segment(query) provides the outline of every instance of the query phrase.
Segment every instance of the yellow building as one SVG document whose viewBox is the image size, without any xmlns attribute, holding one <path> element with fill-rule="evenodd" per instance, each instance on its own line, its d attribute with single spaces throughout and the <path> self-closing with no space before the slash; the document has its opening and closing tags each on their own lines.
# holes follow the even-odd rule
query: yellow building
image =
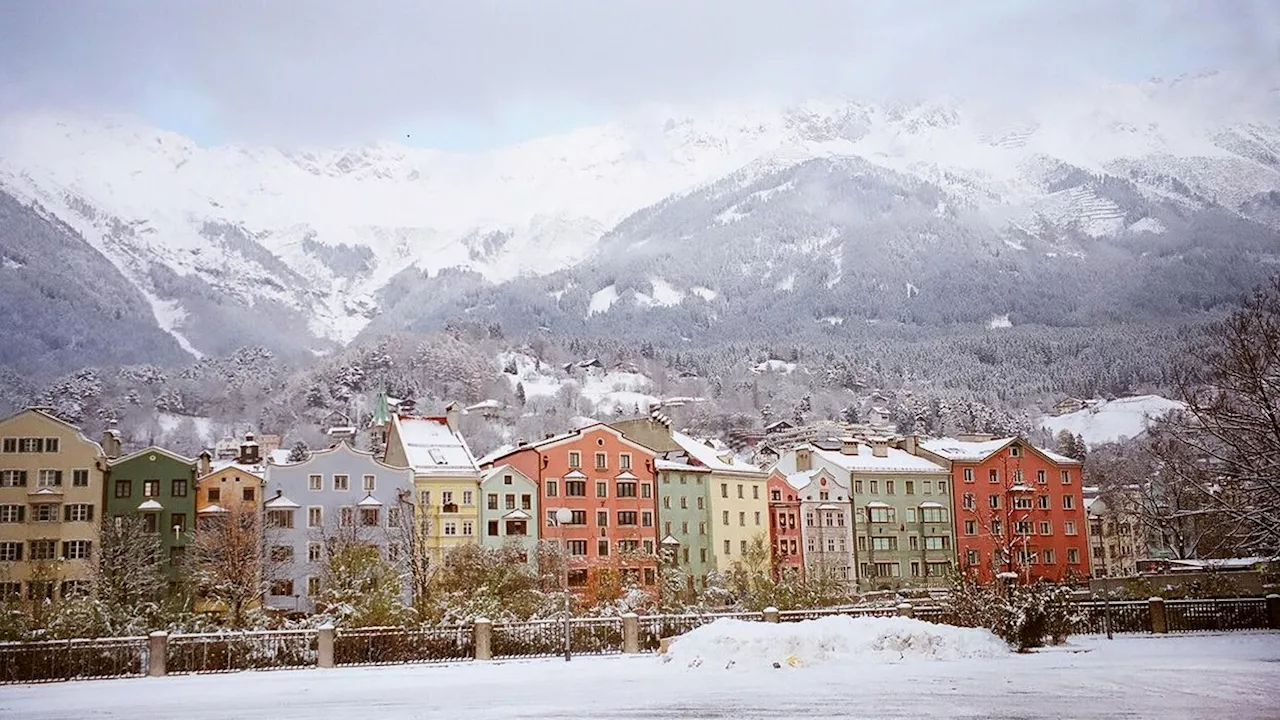
<svg viewBox="0 0 1280 720">
<path fill-rule="evenodd" d="M 55 599 L 84 588 L 99 535 L 98 524 L 102 517 L 104 448 L 81 434 L 80 429 L 56 418 L 45 409 L 29 408 L 0 420 L 0 593 L 11 597 L 20 594 L 28 599 Z M 104 434 L 114 454 L 118 454 L 118 441 L 113 430 Z"/>
<path fill-rule="evenodd" d="M 422 523 L 429 557 L 433 563 L 438 563 L 451 547 L 478 542 L 479 524 L 479 488 L 481 476 L 476 460 L 458 429 L 459 410 L 456 404 L 449 404 L 445 416 L 391 415 L 386 445 L 385 462 L 391 465 L 412 467 L 417 498 L 416 510 Z"/>
</svg>

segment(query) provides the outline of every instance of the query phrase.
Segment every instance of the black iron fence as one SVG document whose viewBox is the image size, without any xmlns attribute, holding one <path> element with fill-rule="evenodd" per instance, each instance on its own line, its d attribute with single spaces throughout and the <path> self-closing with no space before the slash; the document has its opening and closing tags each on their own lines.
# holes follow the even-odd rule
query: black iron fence
<svg viewBox="0 0 1280 720">
<path fill-rule="evenodd" d="M 474 658 L 474 641 L 472 629 L 468 626 L 446 626 L 414 628 L 391 627 L 338 629 L 335 634 L 333 652 L 335 665 L 362 665 L 424 663 L 468 660 Z"/>
<path fill-rule="evenodd" d="M 281 669 L 314 666 L 317 662 L 317 633 L 312 630 L 286 630 L 282 631 L 254 631 L 211 634 L 174 634 L 167 637 L 166 668 L 168 674 L 231 672 L 243 670 Z"/>
<path fill-rule="evenodd" d="M 25 683 L 67 680 L 140 676 L 146 674 L 148 638 L 144 637 L 120 637 L 118 638 L 84 639 L 14 643 L 0 643 L 0 683 Z"/>
</svg>

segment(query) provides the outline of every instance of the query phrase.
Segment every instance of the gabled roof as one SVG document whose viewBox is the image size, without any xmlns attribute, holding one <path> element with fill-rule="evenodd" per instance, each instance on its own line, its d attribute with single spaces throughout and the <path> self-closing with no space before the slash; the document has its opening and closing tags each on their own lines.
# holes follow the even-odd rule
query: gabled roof
<svg viewBox="0 0 1280 720">
<path fill-rule="evenodd" d="M 88 438 L 80 427 L 65 421 L 55 416 L 46 409 L 39 407 L 27 407 L 12 413 L 0 419 L 1 426 L 27 413 L 34 413 L 49 421 L 63 426 L 76 432 L 80 440 L 97 448 L 99 455 L 104 454 L 102 447 L 99 443 Z"/>
<path fill-rule="evenodd" d="M 380 466 L 391 470 L 408 471 L 408 467 L 392 465 L 378 459 L 373 451 L 366 451 L 355 448 L 348 441 L 344 439 L 328 447 L 309 451 L 307 459 L 292 463 L 276 463 L 273 459 L 270 465 L 274 468 L 300 469 L 305 467 L 315 460 L 336 454 L 344 454 L 375 463 Z"/>
<path fill-rule="evenodd" d="M 409 464 L 417 475 L 455 475 L 461 473 L 478 473 L 479 467 L 470 449 L 462 436 L 450 429 L 446 417 L 403 415 L 393 415 L 393 424 Z"/>
<path fill-rule="evenodd" d="M 966 462 L 981 462 L 1019 440 L 1023 446 L 1057 464 L 1080 465 L 1079 461 L 1035 446 L 1015 436 L 979 442 L 965 441 L 947 437 L 920 441 L 920 448 L 951 461 Z"/>
<path fill-rule="evenodd" d="M 375 498 L 370 493 L 367 496 L 356 503 L 357 507 L 382 507 L 383 503 Z"/>
<path fill-rule="evenodd" d="M 160 454 L 177 461 L 186 464 L 194 465 L 197 459 L 185 457 L 173 452 L 157 446 L 150 446 L 143 449 L 122 457 L 108 460 L 108 466 L 116 466 L 128 461 L 135 459 L 148 454 Z"/>
<path fill-rule="evenodd" d="M 528 520 L 533 517 L 528 512 L 521 509 L 515 509 L 500 517 L 505 520 L 509 519 L 512 520 Z"/>
<path fill-rule="evenodd" d="M 213 513 L 225 513 L 229 511 L 225 508 L 217 504 L 213 504 L 197 511 L 198 514 Z"/>
<path fill-rule="evenodd" d="M 264 508 L 269 509 L 297 509 L 301 506 L 283 495 L 278 495 L 264 503 Z"/>
<path fill-rule="evenodd" d="M 639 478 L 628 470 L 625 470 L 615 477 L 615 480 L 638 480 Z"/>
<path fill-rule="evenodd" d="M 487 482 L 508 474 L 521 478 L 527 482 L 534 482 L 529 477 L 513 466 L 509 464 L 500 464 L 483 471 L 482 480 Z"/>
<path fill-rule="evenodd" d="M 164 509 L 160 503 L 154 499 L 147 499 L 139 505 L 137 509 L 141 511 L 151 512 L 154 511 L 160 511 Z"/>
<path fill-rule="evenodd" d="M 251 464 L 253 465 L 240 463 L 235 460 L 212 462 L 210 471 L 204 475 L 197 479 L 197 481 L 225 472 L 229 470 L 241 472 L 259 479 L 263 479 L 266 468 L 266 463 Z"/>
<path fill-rule="evenodd" d="M 693 438 L 682 433 L 673 431 L 671 437 L 690 457 L 715 472 L 723 472 L 756 475 L 762 477 L 766 474 L 759 467 L 740 461 L 730 453 L 724 455 L 715 449 Z"/>
<path fill-rule="evenodd" d="M 856 443 L 857 454 L 845 454 L 837 450 L 825 450 L 810 446 L 813 453 L 821 459 L 849 472 L 903 472 L 948 473 L 947 469 L 925 458 L 919 457 L 895 448 L 885 448 L 886 453 L 884 457 L 875 456 L 873 448 L 862 443 Z"/>
</svg>

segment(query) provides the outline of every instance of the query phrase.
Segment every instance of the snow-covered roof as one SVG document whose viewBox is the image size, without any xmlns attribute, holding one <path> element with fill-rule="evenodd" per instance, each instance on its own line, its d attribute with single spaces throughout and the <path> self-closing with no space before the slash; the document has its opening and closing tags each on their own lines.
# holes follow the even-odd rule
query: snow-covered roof
<svg viewBox="0 0 1280 720">
<path fill-rule="evenodd" d="M 270 463 L 280 465 L 289 464 L 289 456 L 291 451 L 288 449 L 277 449 L 272 451 L 268 455 L 268 459 Z"/>
<path fill-rule="evenodd" d="M 357 502 L 357 507 L 382 507 L 383 503 L 375 498 L 371 494 Z"/>
<path fill-rule="evenodd" d="M 842 506 L 829 503 L 824 503 L 817 506 L 816 509 L 825 511 L 840 510 Z"/>
<path fill-rule="evenodd" d="M 503 403 L 495 399 L 487 399 L 466 407 L 465 410 L 469 412 L 472 411 L 481 411 L 489 409 L 501 409 L 504 407 Z"/>
<path fill-rule="evenodd" d="M 521 509 L 517 509 L 509 512 L 502 516 L 502 519 L 515 520 L 529 520 L 532 516 L 527 512 Z"/>
<path fill-rule="evenodd" d="M 660 544 L 665 545 L 681 545 L 680 541 L 676 538 L 669 534 L 660 540 Z"/>
<path fill-rule="evenodd" d="M 517 445 L 507 444 L 503 444 L 476 460 L 476 465 L 481 466 L 488 465 L 518 449 Z"/>
<path fill-rule="evenodd" d="M 1080 462 L 1078 460 L 1041 448 L 1035 448 L 1043 454 L 1055 462 L 1060 463 L 1072 464 Z"/>
<path fill-rule="evenodd" d="M 723 453 L 709 446 L 682 433 L 673 431 L 671 437 L 689 456 L 713 471 L 749 474 L 763 476 L 764 472 L 760 468 L 739 460 L 730 453 Z"/>
<path fill-rule="evenodd" d="M 297 509 L 301 506 L 283 495 L 279 495 L 264 503 L 264 508 L 269 509 Z"/>
<path fill-rule="evenodd" d="M 920 503 L 920 508 L 942 508 L 945 506 L 940 503 L 932 501 L 927 501 Z"/>
<path fill-rule="evenodd" d="M 260 478 L 264 478 L 265 468 L 264 463 L 248 464 L 240 463 L 235 460 L 212 462 L 210 472 L 203 477 L 207 477 L 231 469 L 235 469 Z"/>
<path fill-rule="evenodd" d="M 872 447 L 858 442 L 856 455 L 846 454 L 837 450 L 824 450 L 811 446 L 813 453 L 828 462 L 844 470 L 852 472 L 918 472 L 948 474 L 946 469 L 931 461 L 895 448 L 885 448 L 886 454 L 883 458 L 876 456 Z"/>
<path fill-rule="evenodd" d="M 1011 492 L 1034 492 L 1033 488 L 1024 484 L 1018 483 L 1009 488 Z"/>
<path fill-rule="evenodd" d="M 655 459 L 655 468 L 660 471 L 665 470 L 670 471 L 711 473 L 710 468 L 699 466 L 693 466 L 681 461 L 662 458 Z"/>
<path fill-rule="evenodd" d="M 822 472 L 820 468 L 812 470 L 796 472 L 786 475 L 786 480 L 794 489 L 799 490 L 804 489 L 812 480 L 817 475 Z"/>
<path fill-rule="evenodd" d="M 628 470 L 625 470 L 615 477 L 615 480 L 638 480 L 639 478 Z"/>
<path fill-rule="evenodd" d="M 881 508 L 886 507 L 892 507 L 888 504 L 880 501 L 872 501 L 867 503 L 867 507 Z"/>
<path fill-rule="evenodd" d="M 965 441 L 945 437 L 921 441 L 920 446 L 928 451 L 954 461 L 980 461 L 988 457 L 1016 439 L 1013 436 L 986 441 Z"/>
<path fill-rule="evenodd" d="M 478 466 L 470 450 L 462 436 L 452 431 L 444 417 L 432 417 L 397 415 L 394 419 L 400 441 L 410 464 L 416 474 L 454 475 L 460 473 L 478 472 Z"/>
<path fill-rule="evenodd" d="M 224 513 L 229 511 L 225 508 L 216 504 L 206 506 L 206 507 L 198 511 L 198 514 L 213 513 Z"/>
<path fill-rule="evenodd" d="M 140 504 L 137 509 L 141 511 L 159 511 L 163 510 L 163 506 L 157 501 L 153 499 L 148 499 Z"/>
</svg>

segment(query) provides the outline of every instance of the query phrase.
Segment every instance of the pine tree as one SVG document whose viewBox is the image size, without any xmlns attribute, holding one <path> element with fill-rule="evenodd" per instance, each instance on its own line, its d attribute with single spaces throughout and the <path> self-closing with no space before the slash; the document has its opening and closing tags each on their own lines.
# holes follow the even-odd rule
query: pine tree
<svg viewBox="0 0 1280 720">
<path fill-rule="evenodd" d="M 527 400 L 526 392 L 522 382 L 517 382 L 515 390 L 515 397 L 518 405 L 522 407 L 526 404 Z"/>
<path fill-rule="evenodd" d="M 293 463 L 303 462 L 310 458 L 311 453 L 309 447 L 306 442 L 301 439 L 294 443 L 289 452 L 287 459 L 288 462 Z"/>
</svg>

